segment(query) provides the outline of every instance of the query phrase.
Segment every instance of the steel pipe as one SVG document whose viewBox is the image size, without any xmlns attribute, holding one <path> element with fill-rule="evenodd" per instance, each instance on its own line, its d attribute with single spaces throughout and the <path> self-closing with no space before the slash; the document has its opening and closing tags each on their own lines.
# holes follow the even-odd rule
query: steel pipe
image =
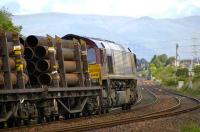
<svg viewBox="0 0 200 132">
<path fill-rule="evenodd" d="M 61 44 L 62 42 L 62 48 L 74 48 L 74 44 L 72 40 L 68 40 L 62 39 Z"/>
<path fill-rule="evenodd" d="M 76 62 L 74 61 L 64 61 L 65 70 L 67 73 L 71 72 L 75 72 L 76 70 Z"/>
<path fill-rule="evenodd" d="M 39 72 L 47 72 L 50 68 L 50 64 L 49 60 L 40 60 L 35 64 L 37 64 L 36 67 Z"/>
<path fill-rule="evenodd" d="M 48 58 L 48 46 L 42 46 L 40 45 L 35 48 L 35 53 L 36 57 L 41 58 Z M 64 60 L 74 60 L 75 59 L 74 50 L 72 49 L 66 48 L 62 48 L 63 52 Z M 56 57 L 59 58 L 59 57 L 60 56 Z"/>
<path fill-rule="evenodd" d="M 12 73 L 11 72 L 11 76 L 12 84 L 15 85 L 16 85 L 17 81 L 17 79 L 16 74 Z M 0 73 L 0 85 L 4 85 L 4 77 L 3 73 Z"/>
<path fill-rule="evenodd" d="M 46 46 L 37 46 L 35 49 L 35 53 L 36 57 L 40 58 L 44 58 L 48 57 L 48 47 Z"/>
<path fill-rule="evenodd" d="M 75 54 L 73 49 L 62 48 L 63 56 L 64 56 L 64 60 L 74 60 L 75 58 Z"/>
<path fill-rule="evenodd" d="M 15 69 L 15 62 L 13 58 L 9 58 L 9 61 L 11 69 Z M 3 61 L 1 57 L 0 59 L 0 68 L 4 67 L 3 66 Z"/>
<path fill-rule="evenodd" d="M 42 85 L 48 85 L 52 83 L 52 79 L 53 79 L 51 75 L 52 74 L 46 73 L 42 74 L 39 76 L 39 83 Z M 78 84 L 79 77 L 78 79 L 78 74 L 67 74 L 65 75 L 67 79 L 67 82 L 68 86 L 74 86 Z"/>
<path fill-rule="evenodd" d="M 12 42 L 7 42 L 8 52 L 10 54 L 14 54 L 14 43 Z M 21 43 L 20 45 L 22 54 L 24 54 L 24 47 Z M 2 52 L 2 47 L 0 45 L 0 52 Z"/>
<path fill-rule="evenodd" d="M 34 74 L 34 73 L 36 70 L 36 66 L 34 62 L 32 61 L 27 61 L 27 70 L 29 74 Z"/>
<path fill-rule="evenodd" d="M 27 84 L 29 80 L 29 76 L 27 74 L 23 73 L 23 77 L 25 84 Z"/>
<path fill-rule="evenodd" d="M 22 60 L 24 71 L 27 67 L 27 62 L 24 58 Z"/>
<path fill-rule="evenodd" d="M 9 60 L 10 66 L 12 70 L 15 69 L 16 64 L 14 58 L 9 58 Z M 23 66 L 23 68 L 26 69 L 27 64 L 25 59 L 22 60 Z M 4 67 L 3 66 L 3 62 L 1 57 L 0 59 L 0 68 Z"/>
<path fill-rule="evenodd" d="M 39 45 L 41 45 L 48 46 L 48 42 L 46 37 L 40 36 L 31 35 L 27 37 L 26 40 L 27 45 L 31 47 L 35 47 Z"/>
<path fill-rule="evenodd" d="M 36 67 L 39 72 L 46 72 L 50 70 L 50 61 L 48 60 L 39 60 L 37 63 Z M 73 72 L 77 71 L 76 70 L 76 62 L 74 61 L 64 61 L 64 64 L 66 73 Z"/>
<path fill-rule="evenodd" d="M 41 85 L 47 85 L 51 84 L 52 80 L 52 78 L 51 74 L 47 73 L 45 73 L 40 75 L 39 76 L 39 80 L 38 80 Z"/>
<path fill-rule="evenodd" d="M 22 45 L 25 45 L 25 41 L 23 37 L 20 37 L 19 40 Z"/>
<path fill-rule="evenodd" d="M 29 78 L 30 84 L 33 85 L 38 85 L 39 84 L 38 79 L 39 78 L 35 75 L 30 75 Z"/>
<path fill-rule="evenodd" d="M 26 47 L 24 53 L 24 57 L 26 60 L 30 60 L 33 59 L 34 55 L 34 53 L 33 49 L 32 49 L 28 47 Z"/>
<path fill-rule="evenodd" d="M 50 46 L 48 44 L 47 37 L 39 36 L 31 35 L 27 37 L 26 42 L 30 47 L 35 47 L 39 45 L 46 46 Z M 74 45 L 72 40 L 66 40 L 62 39 L 61 44 L 62 42 L 62 48 L 74 48 Z M 53 39 L 53 42 L 55 42 L 55 39 Z"/>
<path fill-rule="evenodd" d="M 69 74 L 65 74 L 67 82 L 67 85 L 70 86 L 74 86 L 78 84 L 79 80 L 78 74 L 75 74 L 71 73 Z"/>
</svg>

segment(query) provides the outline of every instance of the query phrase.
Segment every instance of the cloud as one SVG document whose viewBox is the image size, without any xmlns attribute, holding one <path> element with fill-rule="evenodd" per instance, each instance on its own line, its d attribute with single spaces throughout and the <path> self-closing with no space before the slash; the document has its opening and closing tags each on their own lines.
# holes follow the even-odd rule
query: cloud
<svg viewBox="0 0 200 132">
<path fill-rule="evenodd" d="M 0 7 L 4 5 L 10 9 L 14 14 L 29 14 L 47 12 L 61 12 L 65 13 L 84 14 L 106 15 L 117 16 L 129 16 L 134 17 L 149 16 L 157 18 L 171 17 L 175 17 L 191 15 L 199 15 L 200 13 L 200 1 L 196 0 L 0 0 Z"/>
</svg>

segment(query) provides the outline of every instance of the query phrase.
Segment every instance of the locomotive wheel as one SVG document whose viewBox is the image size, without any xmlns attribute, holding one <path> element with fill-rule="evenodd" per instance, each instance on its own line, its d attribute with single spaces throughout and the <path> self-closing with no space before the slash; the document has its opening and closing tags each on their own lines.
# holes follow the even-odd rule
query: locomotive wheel
<svg viewBox="0 0 200 132">
<path fill-rule="evenodd" d="M 25 125 L 30 125 L 30 119 L 25 119 L 23 120 L 24 124 Z"/>
<path fill-rule="evenodd" d="M 59 121 L 59 115 L 55 115 L 54 118 L 55 116 L 55 121 Z"/>
<path fill-rule="evenodd" d="M 122 110 L 127 110 L 127 104 L 123 104 L 125 105 L 122 105 Z"/>
<path fill-rule="evenodd" d="M 54 121 L 54 116 L 52 114 L 50 117 L 50 121 Z"/>
<path fill-rule="evenodd" d="M 76 116 L 78 118 L 80 118 L 80 113 L 77 113 Z"/>
<path fill-rule="evenodd" d="M 46 116 L 46 118 L 45 116 L 46 122 L 50 122 L 50 116 Z"/>
<path fill-rule="evenodd" d="M 106 108 L 103 108 L 101 113 L 104 114 L 106 114 Z"/>
<path fill-rule="evenodd" d="M 64 114 L 64 119 L 67 120 L 71 118 L 70 114 L 66 114 L 65 116 Z"/>
<path fill-rule="evenodd" d="M 43 122 L 43 117 L 39 116 L 38 115 L 37 121 L 39 124 Z"/>
</svg>

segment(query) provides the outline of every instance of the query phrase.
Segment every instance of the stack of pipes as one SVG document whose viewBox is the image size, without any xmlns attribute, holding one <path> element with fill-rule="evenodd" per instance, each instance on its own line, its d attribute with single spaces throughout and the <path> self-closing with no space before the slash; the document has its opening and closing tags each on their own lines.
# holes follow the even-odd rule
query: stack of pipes
<svg viewBox="0 0 200 132">
<path fill-rule="evenodd" d="M 53 47 L 49 45 L 48 38 L 39 36 L 37 36 L 31 35 L 27 37 L 26 42 L 27 46 L 25 49 L 25 57 L 27 61 L 27 69 L 30 77 L 30 81 L 32 85 L 47 85 L 52 86 L 53 79 L 53 75 L 52 75 L 54 71 L 51 70 L 51 61 L 49 56 L 52 49 L 52 48 Z M 68 86 L 74 86 L 78 85 L 79 79 L 78 75 L 76 72 L 77 70 L 75 58 L 74 47 L 73 41 L 67 40 L 62 40 L 62 52 L 64 59 L 64 67 L 66 75 L 66 81 Z M 57 62 L 60 58 L 59 54 L 57 52 L 56 54 L 56 64 L 59 68 L 59 66 Z M 53 43 L 56 44 L 55 39 L 53 39 Z M 60 72 L 58 67 L 56 72 Z M 54 47 L 56 51 L 56 47 L 55 45 Z"/>
<path fill-rule="evenodd" d="M 22 77 L 24 84 L 28 84 L 27 83 L 29 79 L 27 75 L 26 73 L 25 75 L 25 70 L 27 65 L 26 60 L 23 58 L 24 54 L 24 42 L 23 38 L 20 38 L 19 39 L 18 34 L 14 34 L 18 36 L 14 37 L 13 34 L 15 33 L 7 32 L 5 33 L 1 33 L 0 36 L 0 75 L 0 87 L 6 86 L 4 86 L 7 79 L 5 79 L 5 73 L 6 71 L 9 75 L 10 73 L 12 87 L 16 88 L 20 88 L 19 85 L 20 85 L 18 81 L 19 79 L 18 72 L 20 72 L 22 73 Z M 8 64 L 5 63 L 7 60 Z M 20 58 L 17 57 L 20 56 Z M 5 47 L 6 44 L 6 49 Z M 4 47 L 3 45 L 4 43 Z"/>
</svg>

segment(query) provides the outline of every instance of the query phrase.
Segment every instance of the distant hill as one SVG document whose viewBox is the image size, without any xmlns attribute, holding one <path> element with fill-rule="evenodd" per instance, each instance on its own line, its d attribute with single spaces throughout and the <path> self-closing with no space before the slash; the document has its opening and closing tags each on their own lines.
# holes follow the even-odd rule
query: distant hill
<svg viewBox="0 0 200 132">
<path fill-rule="evenodd" d="M 139 58 L 145 58 L 149 60 L 154 54 L 158 54 L 165 53 L 169 55 L 175 55 L 175 44 L 178 42 L 182 44 L 190 44 L 191 42 L 190 38 L 192 38 L 193 34 L 200 32 L 200 16 L 194 16 L 182 18 L 174 19 L 155 19 L 148 17 L 135 18 L 129 17 L 107 16 L 85 15 L 81 15 L 58 13 L 47 13 L 43 14 L 21 15 L 13 17 L 14 22 L 19 25 L 23 26 L 22 34 L 26 35 L 35 34 L 42 35 L 46 35 L 46 34 L 63 36 L 67 34 L 76 34 L 93 37 L 97 37 L 101 38 L 115 41 L 120 43 L 126 46 L 131 48 L 133 52 L 135 52 Z"/>
</svg>

